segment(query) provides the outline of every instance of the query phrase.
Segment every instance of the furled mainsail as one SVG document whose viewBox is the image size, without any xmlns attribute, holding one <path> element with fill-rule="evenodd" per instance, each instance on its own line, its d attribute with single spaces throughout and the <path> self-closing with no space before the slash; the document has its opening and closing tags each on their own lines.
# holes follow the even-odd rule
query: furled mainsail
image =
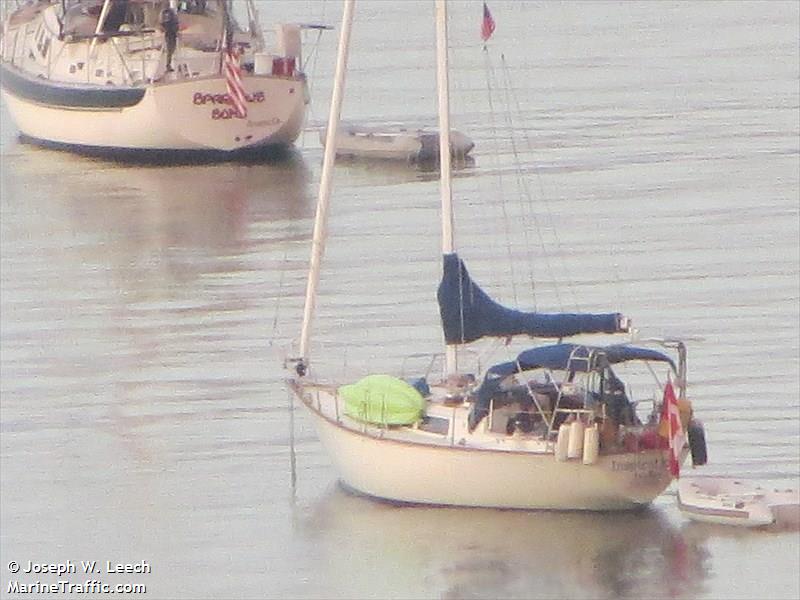
<svg viewBox="0 0 800 600">
<path fill-rule="evenodd" d="M 588 313 L 558 313 L 550 314 L 519 311 L 502 306 L 493 300 L 471 279 L 463 262 L 456 253 L 443 255 L 443 275 L 437 294 L 446 344 L 460 344 L 467 343 L 486 337 L 503 337 L 524 334 L 536 337 L 559 338 L 591 333 L 618 333 L 628 331 L 628 319 L 619 313 L 592 314 Z"/>
</svg>

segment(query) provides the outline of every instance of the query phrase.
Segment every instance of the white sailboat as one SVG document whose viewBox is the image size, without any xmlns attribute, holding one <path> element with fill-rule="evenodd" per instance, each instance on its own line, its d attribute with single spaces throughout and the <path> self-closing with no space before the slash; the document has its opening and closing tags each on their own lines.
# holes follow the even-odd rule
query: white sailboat
<svg viewBox="0 0 800 600">
<path fill-rule="evenodd" d="M 445 341 L 445 369 L 442 375 L 409 382 L 380 373 L 355 382 L 324 382 L 315 380 L 310 354 L 310 339 L 320 267 L 326 238 L 331 178 L 347 60 L 354 0 L 346 0 L 328 128 L 331 141 L 326 147 L 315 224 L 299 357 L 289 361 L 295 372 L 288 385 L 306 408 L 343 483 L 360 493 L 399 502 L 526 509 L 622 510 L 647 504 L 664 491 L 673 478 L 667 467 L 671 451 L 682 459 L 689 453 L 689 443 L 672 449 L 663 435 L 659 401 L 655 403 L 643 423 L 614 369 L 633 364 L 646 365 L 659 387 L 656 368 L 665 369 L 677 384 L 681 421 L 689 430 L 693 457 L 703 463 L 705 451 L 700 425 L 691 421 L 691 408 L 686 396 L 686 348 L 679 340 L 661 340 L 662 350 L 623 343 L 601 346 L 562 343 L 560 338 L 589 333 L 621 334 L 629 330 L 629 321 L 620 314 L 538 314 L 507 309 L 494 302 L 472 281 L 454 246 L 450 168 L 446 0 L 436 0 L 440 149 L 442 217 L 443 278 L 437 290 Z M 494 365 L 479 377 L 457 368 L 457 349 L 481 338 L 517 335 L 557 339 L 557 343 L 531 348 L 510 361 Z"/>
<path fill-rule="evenodd" d="M 29 0 L 7 14 L 3 24 L 0 69 L 3 98 L 22 136 L 42 144 L 96 153 L 186 151 L 227 155 L 267 147 L 293 144 L 302 129 L 308 97 L 301 62 L 300 25 L 281 24 L 276 27 L 276 48 L 267 50 L 254 1 L 245 1 L 249 28 L 237 25 L 232 0 Z"/>
</svg>

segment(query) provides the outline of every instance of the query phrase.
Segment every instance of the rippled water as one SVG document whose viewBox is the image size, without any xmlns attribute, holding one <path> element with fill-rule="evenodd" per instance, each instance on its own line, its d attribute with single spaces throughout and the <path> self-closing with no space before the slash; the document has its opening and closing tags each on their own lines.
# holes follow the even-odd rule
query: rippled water
<svg viewBox="0 0 800 600">
<path fill-rule="evenodd" d="M 149 167 L 99 161 L 23 145 L 2 108 L 1 284 L 0 586 L 7 597 L 8 562 L 149 561 L 153 573 L 102 578 L 146 584 L 151 598 L 278 597 L 794 598 L 800 594 L 798 532 L 748 532 L 689 523 L 678 514 L 671 489 L 643 513 L 616 515 L 397 507 L 350 495 L 336 485 L 336 475 L 302 411 L 290 412 L 281 361 L 298 333 L 321 152 L 316 133 L 326 112 L 336 35 L 329 32 L 309 59 L 314 104 L 308 130 L 291 156 L 261 164 Z M 490 3 L 498 27 L 487 57 L 476 43 L 480 3 L 452 5 L 453 124 L 476 139 L 475 160 L 456 171 L 457 242 L 475 278 L 503 302 L 549 310 L 624 310 L 644 335 L 681 334 L 703 338 L 690 343 L 690 391 L 697 415 L 706 425 L 711 463 L 702 471 L 796 488 L 800 466 L 800 111 L 797 3 Z M 439 267 L 437 174 L 401 165 L 347 163 L 337 169 L 329 242 L 315 331 L 314 360 L 322 372 L 393 370 L 408 353 L 440 350 L 434 291 Z M 434 123 L 432 19 L 430 3 L 359 3 L 344 115 L 351 120 Z M 339 3 L 285 2 L 261 11 L 292 20 L 338 22 Z M 297 469 L 293 486 L 290 451 L 293 439 Z M 494 110 L 488 109 L 487 64 Z"/>
</svg>

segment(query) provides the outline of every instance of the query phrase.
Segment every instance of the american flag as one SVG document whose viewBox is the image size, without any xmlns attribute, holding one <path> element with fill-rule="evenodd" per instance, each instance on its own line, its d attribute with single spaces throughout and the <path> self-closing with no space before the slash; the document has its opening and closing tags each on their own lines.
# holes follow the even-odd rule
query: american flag
<svg viewBox="0 0 800 600">
<path fill-rule="evenodd" d="M 247 116 L 246 94 L 243 87 L 241 77 L 241 69 L 239 59 L 239 53 L 230 47 L 225 53 L 224 58 L 224 70 L 228 94 L 234 107 L 241 119 Z"/>
<path fill-rule="evenodd" d="M 682 430 L 679 407 L 671 381 L 668 380 L 665 386 L 661 419 L 666 421 L 669 447 L 669 471 L 673 477 L 678 478 L 680 471 L 680 454 L 686 441 Z"/>
<path fill-rule="evenodd" d="M 481 39 L 485 42 L 490 38 L 493 33 L 495 29 L 495 22 L 490 12 L 486 3 L 484 1 L 483 6 L 483 17 L 481 29 Z"/>
</svg>

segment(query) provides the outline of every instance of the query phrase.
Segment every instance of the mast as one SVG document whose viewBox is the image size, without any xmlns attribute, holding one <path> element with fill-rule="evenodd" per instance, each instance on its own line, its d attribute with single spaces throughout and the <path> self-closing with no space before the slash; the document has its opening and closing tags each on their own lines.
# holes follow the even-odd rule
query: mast
<svg viewBox="0 0 800 600">
<path fill-rule="evenodd" d="M 104 0 L 92 40 L 90 44 L 89 57 L 93 58 L 97 41 L 104 28 L 106 19 L 111 5 L 111 0 Z"/>
<path fill-rule="evenodd" d="M 446 0 L 437 0 L 436 5 L 437 70 L 438 109 L 439 123 L 440 183 L 442 232 L 442 251 L 443 255 L 455 252 L 453 208 L 452 204 L 449 102 L 447 11 Z M 456 345 L 445 345 L 445 373 L 449 375 L 457 372 L 457 356 Z"/>
<path fill-rule="evenodd" d="M 312 247 L 300 343 L 300 360 L 296 367 L 298 375 L 304 375 L 309 365 L 311 324 L 314 313 L 321 261 L 324 254 L 325 242 L 327 235 L 328 208 L 336 149 L 337 134 L 340 117 L 350 40 L 350 36 L 355 0 L 345 0 L 338 50 L 334 84 L 327 127 L 323 164 L 312 241 Z"/>
</svg>

